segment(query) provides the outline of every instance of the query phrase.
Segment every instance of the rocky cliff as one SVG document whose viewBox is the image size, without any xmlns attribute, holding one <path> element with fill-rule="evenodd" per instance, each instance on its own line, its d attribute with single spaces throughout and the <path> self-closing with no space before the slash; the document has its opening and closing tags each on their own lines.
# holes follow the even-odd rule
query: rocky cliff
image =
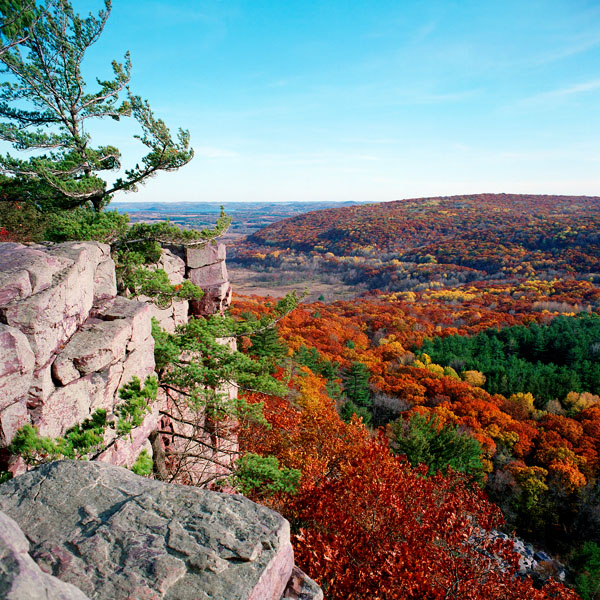
<svg viewBox="0 0 600 600">
<path fill-rule="evenodd" d="M 97 409 L 105 409 L 110 414 L 119 400 L 118 390 L 135 375 L 142 380 L 154 370 L 153 343 L 150 318 L 155 317 L 168 332 L 188 320 L 188 313 L 203 315 L 225 310 L 231 298 L 231 289 L 227 276 L 224 245 L 213 243 L 194 248 L 166 250 L 155 268 L 164 268 L 173 284 L 180 284 L 186 277 L 205 290 L 205 296 L 190 307 L 187 302 L 173 302 L 169 308 L 161 309 L 143 299 L 131 299 L 117 296 L 115 268 L 108 245 L 90 242 L 75 242 L 56 245 L 25 245 L 10 243 L 0 244 L 0 470 L 9 470 L 15 474 L 26 470 L 23 462 L 4 451 L 19 428 L 27 424 L 36 425 L 41 435 L 55 437 L 87 418 Z M 130 466 L 144 446 L 151 451 L 148 439 L 151 432 L 158 429 L 162 397 L 145 420 L 127 439 L 116 440 L 109 429 L 105 441 L 106 450 L 98 459 L 120 465 Z M 177 423 L 161 422 L 161 428 L 177 430 Z M 235 387 L 224 391 L 235 396 Z M 165 438 L 165 443 L 175 443 Z"/>
<path fill-rule="evenodd" d="M 117 390 L 135 375 L 142 378 L 153 372 L 154 365 L 150 307 L 145 303 L 116 296 L 115 268 L 108 246 L 95 243 L 70 243 L 53 246 L 27 246 L 9 243 L 0 245 L 0 446 L 5 447 L 10 443 L 17 429 L 28 423 L 35 425 L 42 435 L 57 437 L 101 407 L 110 412 L 118 398 Z M 3 467 L 16 473 L 24 471 L 23 464 L 5 455 Z M 127 444 L 134 455 L 145 441 L 137 432 Z M 145 423 L 141 430 L 147 431 L 152 426 Z M 156 419 L 156 415 L 150 415 L 147 420 Z"/>
<path fill-rule="evenodd" d="M 172 248 L 165 250 L 156 268 L 163 268 L 175 285 L 187 278 L 205 290 L 203 299 L 193 302 L 176 302 L 162 310 L 147 301 L 117 296 L 115 268 L 108 246 L 88 241 L 53 245 L 0 244 L 0 470 L 9 470 L 18 477 L 0 486 L 0 532 L 0 596 L 13 600 L 107 598 L 219 598 L 230 600 L 322 599 L 319 588 L 294 567 L 287 523 L 283 518 L 245 499 L 141 478 L 109 464 L 63 461 L 28 471 L 22 459 L 10 455 L 7 448 L 20 426 L 33 424 L 43 436 L 58 437 L 99 409 L 105 409 L 110 417 L 119 401 L 118 390 L 135 376 L 141 379 L 154 372 L 154 343 L 151 334 L 152 316 L 169 332 L 189 317 L 223 312 L 231 299 L 223 244 L 210 243 L 198 248 Z M 168 416 L 174 398 L 158 397 L 149 415 L 126 437 L 117 438 L 113 429 L 107 429 L 99 461 L 130 467 L 144 447 L 151 453 L 150 437 L 163 448 L 175 447 L 190 418 L 183 413 L 181 422 Z M 213 429 L 209 445 L 199 439 L 198 453 L 203 451 L 208 467 L 182 469 L 186 482 L 201 483 L 203 477 L 212 478 L 232 457 L 236 439 L 217 440 Z M 233 386 L 223 391 L 234 397 L 237 391 Z M 222 339 L 234 348 L 235 340 Z"/>
</svg>

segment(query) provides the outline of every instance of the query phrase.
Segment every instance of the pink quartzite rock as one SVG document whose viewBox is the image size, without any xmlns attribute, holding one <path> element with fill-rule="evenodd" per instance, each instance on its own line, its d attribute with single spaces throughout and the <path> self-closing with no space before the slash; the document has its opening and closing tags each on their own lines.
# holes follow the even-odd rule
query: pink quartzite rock
<svg viewBox="0 0 600 600">
<path fill-rule="evenodd" d="M 72 361 L 67 358 L 63 359 L 62 354 L 60 354 L 52 365 L 51 372 L 53 378 L 60 386 L 64 386 L 78 379 L 81 375 L 74 365 Z"/>
<path fill-rule="evenodd" d="M 323 600 L 324 597 L 321 588 L 309 577 L 302 571 L 298 567 L 294 567 L 290 579 L 282 597 L 281 600 Z"/>
<path fill-rule="evenodd" d="M 20 330 L 27 336 L 36 359 L 37 367 L 45 365 L 58 348 L 68 340 L 88 317 L 94 299 L 95 277 L 97 265 L 109 258 L 109 246 L 90 242 L 81 243 L 77 242 L 57 245 L 45 251 L 28 248 L 22 251 L 29 255 L 35 251 L 35 268 L 28 263 L 26 266 L 32 282 L 33 293 L 25 299 L 11 302 L 0 308 L 0 314 L 4 322 Z M 0 243 L 0 254 L 4 254 L 3 245 Z"/>
<path fill-rule="evenodd" d="M 130 471 L 95 461 L 62 461 L 37 468 L 0 486 L 0 509 L 17 522 L 31 543 L 31 554 L 39 566 L 78 586 L 83 592 L 96 600 L 136 599 L 177 600 L 280 600 L 292 573 L 293 559 L 288 523 L 278 514 L 243 497 L 206 491 L 189 486 L 173 485 L 137 476 Z"/>
<path fill-rule="evenodd" d="M 41 405 L 31 411 L 33 424 L 37 426 L 41 435 L 55 437 L 63 435 L 67 429 L 89 417 L 91 406 L 97 396 L 102 395 L 105 382 L 104 378 L 97 372 L 82 378 L 78 379 L 64 387 L 60 387 Z"/>
<path fill-rule="evenodd" d="M 97 317 L 105 321 L 112 321 L 120 319 L 126 319 L 130 321 L 132 330 L 131 337 L 131 345 L 128 350 L 146 344 L 151 337 L 151 309 L 148 304 L 139 302 L 136 300 L 119 296 L 101 306 L 96 313 Z"/>
<path fill-rule="evenodd" d="M 166 308 L 160 308 L 155 305 L 150 298 L 142 295 L 136 298 L 140 302 L 147 302 L 151 312 L 151 316 L 157 320 L 161 328 L 172 334 L 177 326 L 187 322 L 189 310 L 189 305 L 188 301 L 173 301 L 171 305 Z M 185 275 L 185 262 L 173 252 L 164 248 L 157 264 L 146 267 L 150 269 L 161 269 L 165 271 L 169 280 L 172 285 L 178 285 L 183 282 Z M 182 246 L 179 250 L 183 251 Z"/>
<path fill-rule="evenodd" d="M 186 255 L 186 263 L 189 269 L 194 269 L 201 268 L 201 267 L 226 260 L 226 248 L 225 244 L 214 242 L 209 242 L 203 246 L 193 247 L 186 247 L 185 251 Z"/>
<path fill-rule="evenodd" d="M 288 583 L 290 575 L 294 565 L 294 555 L 290 540 L 289 524 L 286 521 L 284 526 L 279 528 L 277 532 L 279 539 L 279 551 L 273 557 L 263 572 L 259 580 L 248 597 L 248 600 L 280 600 Z"/>
<path fill-rule="evenodd" d="M 9 445 L 18 429 L 29 423 L 30 419 L 26 404 L 24 400 L 19 400 L 4 408 L 0 413 L 0 447 L 5 447 Z"/>
<path fill-rule="evenodd" d="M 202 268 L 190 269 L 188 277 L 192 283 L 202 288 L 214 286 L 226 281 L 228 281 L 228 274 L 225 261 L 222 261 Z"/>
<path fill-rule="evenodd" d="M 224 282 L 213 287 L 203 288 L 205 294 L 202 299 L 190 302 L 190 313 L 195 316 L 203 316 L 220 313 L 222 314 L 226 308 L 230 305 L 232 293 L 230 282 Z"/>
<path fill-rule="evenodd" d="M 52 367 L 53 376 L 64 385 L 83 375 L 98 371 L 102 371 L 110 365 L 123 360 L 132 334 L 132 321 L 128 319 L 120 319 L 112 321 L 101 321 L 97 319 L 89 319 L 82 328 L 73 335 L 56 359 Z"/>
<path fill-rule="evenodd" d="M 170 333 L 174 332 L 176 327 L 187 322 L 189 310 L 189 302 L 187 301 L 173 301 L 171 305 L 165 309 L 161 309 L 152 303 L 148 303 L 151 312 L 151 316 L 157 320 L 161 328 Z M 144 297 L 139 297 L 137 301 L 145 302 Z"/>
<path fill-rule="evenodd" d="M 32 382 L 35 360 L 33 352 L 25 335 L 15 328 L 0 323 L 0 411 L 16 399 L 26 394 Z M 2 413 L 0 413 L 0 421 L 2 418 Z"/>
<path fill-rule="evenodd" d="M 143 382 L 145 378 L 154 372 L 154 342 L 153 338 L 149 338 L 146 348 L 141 347 L 128 354 L 127 358 L 123 363 L 123 370 L 121 378 L 119 382 L 119 388 L 128 383 L 136 376 Z"/>
<path fill-rule="evenodd" d="M 173 310 L 173 320 L 175 327 L 187 323 L 188 319 L 189 311 L 189 301 L 175 301 L 172 306 Z"/>
<path fill-rule="evenodd" d="M 183 260 L 168 250 L 163 249 L 161 257 L 156 265 L 156 268 L 164 270 L 168 277 L 170 282 L 174 285 L 182 283 L 185 275 L 185 264 Z"/>
<path fill-rule="evenodd" d="M 99 264 L 96 270 L 94 278 L 94 304 L 96 304 L 100 301 L 109 298 L 114 298 L 117 294 L 115 263 L 110 257 Z"/>
<path fill-rule="evenodd" d="M 9 278 L 4 274 L 0 274 L 0 306 L 6 306 L 11 302 L 31 295 L 32 290 L 29 275 L 25 269 L 11 273 Z"/>
<path fill-rule="evenodd" d="M 34 372 L 32 382 L 28 392 L 28 405 L 36 406 L 42 403 L 54 392 L 55 388 L 51 373 L 52 363 L 50 362 L 45 365 Z"/>
<path fill-rule="evenodd" d="M 91 414 L 98 409 L 104 409 L 109 412 L 113 410 L 115 404 L 119 403 L 118 391 L 122 377 L 123 371 L 123 363 L 116 363 L 105 370 L 94 375 L 102 379 L 101 384 L 99 379 L 96 379 L 97 385 L 95 389 L 96 393 L 90 400 L 90 405 L 89 410 Z"/>
<path fill-rule="evenodd" d="M 0 245 L 0 306 L 5 306 L 14 300 L 22 299 L 46 289 L 52 285 L 53 277 L 72 263 L 67 259 L 51 256 L 41 247 L 32 247 L 9 243 Z"/>
<path fill-rule="evenodd" d="M 16 522 L 5 514 L 0 511 L 0 586 L 3 600 L 33 600 L 37 599 L 52 600 L 88 600 L 87 596 L 73 585 L 61 581 L 57 578 L 43 572 L 28 553 L 30 544 Z"/>
</svg>

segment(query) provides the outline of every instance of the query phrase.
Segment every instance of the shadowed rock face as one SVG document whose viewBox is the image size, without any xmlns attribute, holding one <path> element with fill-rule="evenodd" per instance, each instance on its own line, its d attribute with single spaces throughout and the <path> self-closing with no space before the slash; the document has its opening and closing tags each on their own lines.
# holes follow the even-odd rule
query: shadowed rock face
<svg viewBox="0 0 600 600">
<path fill-rule="evenodd" d="M 145 479 L 119 467 L 93 462 L 61 461 L 39 467 L 0 486 L 0 509 L 17 522 L 30 541 L 30 554 L 42 570 L 76 586 L 90 598 L 111 600 L 128 598 L 139 600 L 155 598 L 177 600 L 279 600 L 285 592 L 293 570 L 293 554 L 289 536 L 289 526 L 283 517 L 240 496 L 233 496 Z"/>
<path fill-rule="evenodd" d="M 6 600 L 33 600 L 37 599 L 50 600 L 89 600 L 86 596 L 77 588 L 43 572 L 28 553 L 29 543 L 15 521 L 3 513 L 0 513 L 0 597 Z"/>
</svg>

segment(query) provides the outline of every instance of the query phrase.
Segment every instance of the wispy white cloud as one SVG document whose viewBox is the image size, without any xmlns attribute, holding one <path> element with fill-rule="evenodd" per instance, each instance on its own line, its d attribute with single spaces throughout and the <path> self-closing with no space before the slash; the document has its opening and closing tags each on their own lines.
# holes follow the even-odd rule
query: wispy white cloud
<svg viewBox="0 0 600 600">
<path fill-rule="evenodd" d="M 536 56 L 530 59 L 531 64 L 536 65 L 542 65 L 551 63 L 575 56 L 589 51 L 600 46 L 600 37 L 595 31 L 594 34 L 589 36 L 576 38 L 569 41 L 561 47 L 557 48 Z"/>
<path fill-rule="evenodd" d="M 576 94 L 593 90 L 600 88 L 600 79 L 596 79 L 582 83 L 549 92 L 547 95 L 556 96 L 563 96 L 567 95 Z"/>
<path fill-rule="evenodd" d="M 576 95 L 594 91 L 600 89 L 600 79 L 595 79 L 568 86 L 567 86 L 544 92 L 523 99 L 518 103 L 523 104 L 533 104 L 542 103 L 548 101 L 564 99 Z"/>
</svg>

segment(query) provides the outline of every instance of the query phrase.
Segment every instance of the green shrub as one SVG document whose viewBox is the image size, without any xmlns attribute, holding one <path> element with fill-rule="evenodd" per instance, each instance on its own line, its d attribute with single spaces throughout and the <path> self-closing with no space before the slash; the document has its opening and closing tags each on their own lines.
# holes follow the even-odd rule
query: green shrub
<svg viewBox="0 0 600 600">
<path fill-rule="evenodd" d="M 255 497 L 267 497 L 279 493 L 295 494 L 298 488 L 301 474 L 297 469 L 280 468 L 278 459 L 274 456 L 263 457 L 253 453 L 249 453 L 236 460 L 236 470 L 231 479 L 232 484 L 245 495 L 251 495 Z"/>
<path fill-rule="evenodd" d="M 138 475 L 143 476 L 148 476 L 152 474 L 153 470 L 153 461 L 152 457 L 148 454 L 147 450 L 143 449 L 137 458 L 135 462 L 130 468 L 131 471 Z"/>
</svg>

